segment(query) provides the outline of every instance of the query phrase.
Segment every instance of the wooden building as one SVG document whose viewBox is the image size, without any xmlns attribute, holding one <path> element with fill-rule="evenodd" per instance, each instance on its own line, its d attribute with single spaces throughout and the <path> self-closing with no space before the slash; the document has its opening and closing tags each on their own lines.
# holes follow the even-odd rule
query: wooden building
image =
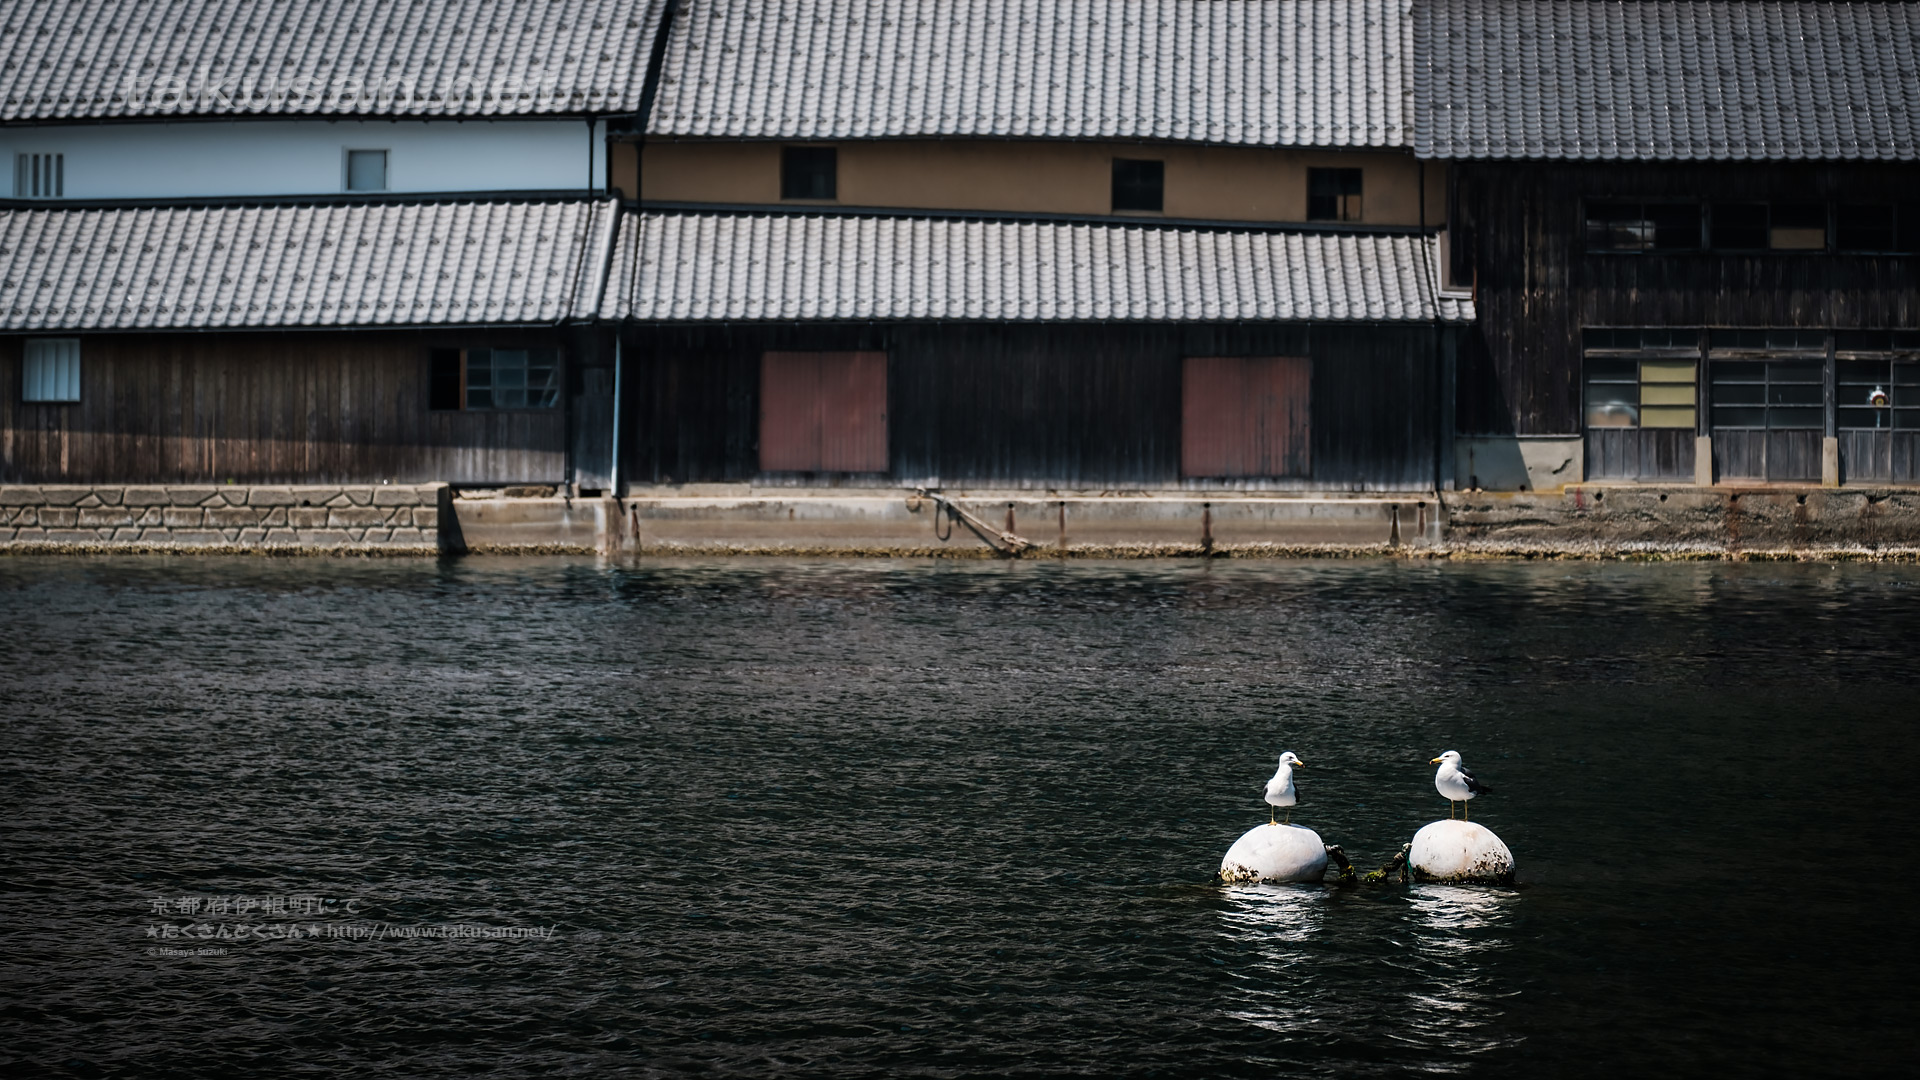
<svg viewBox="0 0 1920 1080">
<path fill-rule="evenodd" d="M 1450 482 L 1450 350 L 1471 303 L 1439 286 L 1437 234 L 1445 184 L 1410 152 L 1406 67 L 1410 29 L 1404 0 L 1030 3 L 934 0 L 872 6 L 685 0 L 672 13 L 648 114 L 611 156 L 616 187 L 640 202 L 639 227 L 625 230 L 604 315 L 622 322 L 622 470 L 631 483 L 913 484 L 1095 490 L 1159 488 L 1427 492 Z"/>
<path fill-rule="evenodd" d="M 1920 481 L 1920 4 L 1601 3 L 1590 0 L 1434 0 L 1415 7 L 1419 154 L 1451 165 L 1449 278 L 1472 286 L 1478 318 L 1457 360 L 1461 483 L 1543 487 L 1578 479 L 1700 483 Z"/>
<path fill-rule="evenodd" d="M 611 337 L 594 322 L 621 209 L 607 194 L 609 121 L 638 111 L 665 0 L 179 0 L 94 4 L 25 0 L 9 7 L 0 54 L 0 230 L 0 484 L 379 482 L 606 485 L 611 466 Z"/>
</svg>

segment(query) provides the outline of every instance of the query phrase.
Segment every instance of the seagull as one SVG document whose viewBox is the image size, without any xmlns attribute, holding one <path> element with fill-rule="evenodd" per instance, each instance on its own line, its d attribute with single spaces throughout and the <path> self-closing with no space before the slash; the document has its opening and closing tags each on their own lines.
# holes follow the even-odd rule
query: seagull
<svg viewBox="0 0 1920 1080">
<path fill-rule="evenodd" d="M 1456 751 L 1449 750 L 1429 762 L 1440 765 L 1435 776 L 1435 787 L 1441 795 L 1449 800 L 1449 815 L 1452 820 L 1453 802 L 1461 801 L 1463 817 L 1467 810 L 1467 801 L 1479 794 L 1491 793 L 1491 789 L 1479 782 L 1461 763 L 1461 755 Z"/>
<path fill-rule="evenodd" d="M 1267 783 L 1265 790 L 1265 800 L 1272 807 L 1288 807 L 1287 823 L 1290 823 L 1290 808 L 1296 804 L 1297 798 L 1293 775 L 1293 768 L 1306 764 L 1289 751 L 1281 754 L 1276 772 Z M 1272 820 L 1273 814 L 1270 809 L 1270 824 L 1282 824 Z"/>
</svg>

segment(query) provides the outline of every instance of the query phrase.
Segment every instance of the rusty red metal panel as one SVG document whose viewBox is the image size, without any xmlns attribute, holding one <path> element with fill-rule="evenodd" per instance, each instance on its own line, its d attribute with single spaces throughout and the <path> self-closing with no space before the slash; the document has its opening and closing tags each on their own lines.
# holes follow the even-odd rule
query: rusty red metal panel
<svg viewBox="0 0 1920 1080">
<path fill-rule="evenodd" d="M 1310 475 L 1310 361 L 1297 357 L 1191 357 L 1184 361 L 1182 396 L 1182 475 L 1186 477 L 1271 477 Z"/>
<path fill-rule="evenodd" d="M 760 467 L 763 471 L 803 471 L 817 469 L 820 456 L 819 388 L 820 374 L 819 353 L 765 352 L 762 364 L 759 445 Z"/>
<path fill-rule="evenodd" d="M 887 471 L 887 356 L 881 352 L 769 352 L 762 356 L 760 466 L 763 471 L 880 472 Z"/>
</svg>

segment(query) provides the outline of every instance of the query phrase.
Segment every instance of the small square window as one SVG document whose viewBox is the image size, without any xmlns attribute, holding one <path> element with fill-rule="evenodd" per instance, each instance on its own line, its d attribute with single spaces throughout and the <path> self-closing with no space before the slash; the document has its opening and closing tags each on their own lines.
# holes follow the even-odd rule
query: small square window
<svg viewBox="0 0 1920 1080">
<path fill-rule="evenodd" d="M 464 405 L 467 410 L 553 408 L 559 404 L 558 353 L 552 349 L 470 349 L 466 351 Z"/>
<path fill-rule="evenodd" d="M 21 153 L 16 156 L 14 194 L 16 198 L 58 198 L 64 196 L 64 155 L 59 153 Z"/>
<path fill-rule="evenodd" d="M 1134 211 L 1161 212 L 1164 204 L 1164 162 L 1157 160 L 1117 159 L 1113 160 L 1112 187 L 1112 210 L 1117 211 Z"/>
<path fill-rule="evenodd" d="M 1362 216 L 1362 170 L 1357 168 L 1309 168 L 1308 173 L 1308 198 L 1307 219 L 1312 221 L 1358 222 Z"/>
<path fill-rule="evenodd" d="M 1711 240 L 1713 248 L 1723 250 L 1763 250 L 1769 246 L 1767 205 L 1763 204 L 1745 204 L 1715 203 L 1711 210 Z"/>
<path fill-rule="evenodd" d="M 1896 250 L 1895 206 L 1889 204 L 1841 204 L 1836 208 L 1837 248 L 1842 251 L 1855 252 L 1890 252 Z"/>
<path fill-rule="evenodd" d="M 351 192 L 380 192 L 388 190 L 387 164 L 388 151 L 384 150 L 347 150 L 346 176 L 346 189 Z"/>
<path fill-rule="evenodd" d="M 781 199 L 832 200 L 837 198 L 837 151 L 835 147 L 789 146 L 782 150 Z"/>
<path fill-rule="evenodd" d="M 29 339 L 25 342 L 23 372 L 23 400 L 29 403 L 74 403 L 80 401 L 80 344 L 78 339 L 66 338 Z"/>
<path fill-rule="evenodd" d="M 1815 251 L 1824 250 L 1827 245 L 1827 206 L 1822 203 L 1785 203 L 1772 205 L 1770 219 L 1769 247 L 1774 250 Z"/>
</svg>

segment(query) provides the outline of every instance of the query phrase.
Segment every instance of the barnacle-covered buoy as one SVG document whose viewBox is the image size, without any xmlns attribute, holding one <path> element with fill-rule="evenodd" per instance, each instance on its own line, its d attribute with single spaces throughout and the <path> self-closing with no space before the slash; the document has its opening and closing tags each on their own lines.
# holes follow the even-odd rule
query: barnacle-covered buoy
<svg viewBox="0 0 1920 1080">
<path fill-rule="evenodd" d="M 1511 884 L 1514 874 L 1514 859 L 1510 850 L 1492 831 L 1477 823 L 1463 820 L 1439 820 L 1422 827 L 1413 838 L 1406 864 L 1415 880 L 1433 882 Z"/>
<path fill-rule="evenodd" d="M 1224 857 L 1219 873 L 1222 880 L 1232 883 L 1270 882 L 1318 882 L 1323 878 L 1328 864 L 1327 849 L 1318 833 L 1308 827 L 1291 824 L 1259 825 L 1236 840 Z"/>
</svg>

